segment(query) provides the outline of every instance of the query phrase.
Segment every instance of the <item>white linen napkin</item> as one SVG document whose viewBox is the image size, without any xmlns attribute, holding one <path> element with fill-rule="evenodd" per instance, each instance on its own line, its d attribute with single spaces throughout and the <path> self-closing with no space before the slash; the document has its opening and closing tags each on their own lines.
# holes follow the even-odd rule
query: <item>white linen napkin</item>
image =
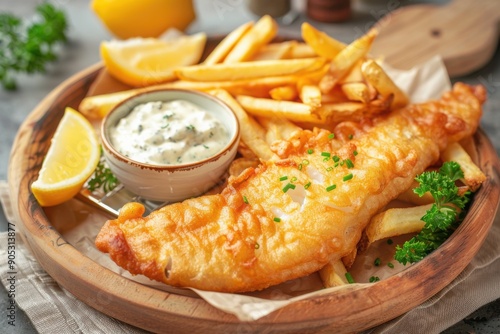
<svg viewBox="0 0 500 334">
<path fill-rule="evenodd" d="M 34 257 L 28 245 L 23 242 L 11 206 L 7 182 L 0 180 L 0 199 L 7 219 L 12 229 L 10 236 L 9 231 L 0 233 L 0 278 L 7 291 L 13 290 L 15 297 L 15 309 L 12 309 L 12 314 L 15 318 L 16 309 L 20 307 L 31 321 L 35 329 L 41 334 L 66 333 L 124 333 L 137 334 L 146 332 L 107 316 L 75 298 L 71 293 L 59 286 L 55 280 L 47 274 Z M 15 263 L 10 268 L 8 255 L 9 245 L 11 245 L 10 251 L 15 251 Z M 18 333 L 16 327 L 10 325 L 6 328 L 2 328 L 2 333 Z M 8 240 L 9 236 L 16 240 Z M 8 280 L 14 276 L 13 282 Z"/>
<path fill-rule="evenodd" d="M 20 236 L 15 234 L 15 266 L 9 269 L 8 256 L 8 232 L 2 232 L 0 236 L 0 278 L 8 292 L 10 288 L 9 277 L 11 272 L 15 272 L 15 299 L 16 307 L 24 311 L 37 331 L 42 334 L 63 333 L 121 333 L 134 334 L 147 332 L 107 316 L 94 309 L 77 299 L 70 293 L 59 285 L 44 271 Z M 468 266 L 452 283 L 426 302 L 405 314 L 389 322 L 364 332 L 365 334 L 414 333 L 438 333 L 453 325 L 487 303 L 500 298 L 500 241 L 500 215 L 497 214 L 491 230 L 484 244 Z M 0 198 L 7 220 L 15 229 L 16 221 L 11 207 L 7 183 L 0 180 Z M 4 333 L 16 333 L 16 328 L 6 328 Z"/>
</svg>

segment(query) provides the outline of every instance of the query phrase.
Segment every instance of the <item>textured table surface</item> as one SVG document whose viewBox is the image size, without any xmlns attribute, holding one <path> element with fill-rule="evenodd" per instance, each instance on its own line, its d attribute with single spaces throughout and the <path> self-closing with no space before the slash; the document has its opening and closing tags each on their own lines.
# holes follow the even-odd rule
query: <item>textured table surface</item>
<svg viewBox="0 0 500 334">
<path fill-rule="evenodd" d="M 50 66 L 46 74 L 18 77 L 19 90 L 12 92 L 0 91 L 0 180 L 6 180 L 10 150 L 18 129 L 24 119 L 49 92 L 64 80 L 79 71 L 99 61 L 98 48 L 100 41 L 112 38 L 89 8 L 89 0 L 71 0 L 69 1 L 55 1 L 67 14 L 70 24 L 68 44 L 61 48 L 58 61 Z M 188 29 L 188 33 L 204 31 L 211 35 L 225 34 L 242 23 L 256 18 L 246 9 L 244 0 L 196 0 L 198 18 Z M 446 3 L 446 1 L 426 1 L 362 0 L 354 2 L 354 13 L 352 19 L 342 24 L 325 24 L 314 22 L 315 26 L 348 43 L 374 23 L 380 16 L 398 7 L 422 2 L 431 3 Z M 480 83 L 486 86 L 489 96 L 481 125 L 500 153 L 500 65 L 500 50 L 498 49 L 493 59 L 482 69 L 463 77 L 452 79 L 474 84 Z M 500 299 L 483 307 L 444 332 L 446 333 L 500 333 Z M 0 291 L 0 331 L 6 328 L 9 333 L 36 333 L 29 320 L 20 309 L 16 315 L 16 329 L 8 328 L 5 312 L 7 305 L 7 293 L 3 287 Z M 8 11 L 28 18 L 33 12 L 34 5 L 41 1 L 29 0 L 0 0 L 0 12 Z M 280 33 L 292 37 L 300 37 L 300 25 L 307 17 L 301 12 L 292 24 L 280 26 Z M 7 230 L 7 222 L 4 213 L 0 210 L 0 231 Z M 303 2 L 297 1 L 294 8 L 303 9 Z"/>
</svg>

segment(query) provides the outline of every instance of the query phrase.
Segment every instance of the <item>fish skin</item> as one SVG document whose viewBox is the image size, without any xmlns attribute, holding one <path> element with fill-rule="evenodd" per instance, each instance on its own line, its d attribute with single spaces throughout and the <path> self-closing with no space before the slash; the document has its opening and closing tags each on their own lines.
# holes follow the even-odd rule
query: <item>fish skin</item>
<svg viewBox="0 0 500 334">
<path fill-rule="evenodd" d="M 457 141 L 474 133 L 478 127 L 486 94 L 484 87 L 458 83 L 440 100 L 406 107 L 379 118 L 340 146 L 329 138 L 326 130 L 302 130 L 288 141 L 288 149 L 282 150 L 282 160 L 264 162 L 256 168 L 248 168 L 239 176 L 230 178 L 226 187 L 220 194 L 202 196 L 166 206 L 144 217 L 144 207 L 138 203 L 128 203 L 121 209 L 118 219 L 106 221 L 96 239 L 96 247 L 107 254 L 119 265 L 133 274 L 142 274 L 152 279 L 174 286 L 224 292 L 241 292 L 258 290 L 313 273 L 323 267 L 328 261 L 346 256 L 355 248 L 370 217 L 410 186 L 415 177 L 439 159 L 440 152 L 451 141 Z M 325 162 L 321 152 L 332 151 L 344 161 L 351 158 L 355 167 L 336 166 L 332 158 Z M 296 188 L 284 192 L 283 188 L 293 177 Z M 354 174 L 351 180 L 343 181 L 343 177 L 350 173 Z M 336 188 L 330 191 L 325 188 L 334 184 Z M 284 181 L 279 178 L 285 175 L 289 178 Z M 273 221 L 275 217 L 281 217 L 280 222 Z M 311 154 L 307 153 L 310 148 L 315 151 Z M 311 187 L 303 188 L 310 181 Z"/>
</svg>

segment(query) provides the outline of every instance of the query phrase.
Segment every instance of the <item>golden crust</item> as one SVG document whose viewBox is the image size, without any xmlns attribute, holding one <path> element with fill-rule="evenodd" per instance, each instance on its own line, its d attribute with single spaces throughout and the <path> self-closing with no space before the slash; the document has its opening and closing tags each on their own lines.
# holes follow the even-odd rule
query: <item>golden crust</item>
<svg viewBox="0 0 500 334">
<path fill-rule="evenodd" d="M 237 177 L 231 177 L 223 193 L 191 199 L 164 207 L 144 218 L 142 205 L 131 202 L 122 208 L 118 219 L 107 221 L 95 241 L 98 249 L 109 254 L 117 264 L 134 274 L 140 274 L 171 285 L 217 291 L 234 292 L 258 290 L 317 271 L 331 260 L 346 257 L 354 250 L 370 217 L 410 186 L 415 176 L 437 160 L 441 151 L 449 141 L 455 141 L 475 133 L 481 114 L 481 104 L 484 100 L 484 88 L 456 84 L 452 92 L 445 95 L 442 100 L 419 105 L 413 105 L 380 118 L 356 133 L 352 139 L 331 140 L 322 129 L 300 131 L 280 148 L 283 160 L 264 162 L 256 168 L 249 168 Z M 340 157 L 338 164 L 331 158 L 326 161 L 321 152 L 329 152 Z M 343 180 L 347 174 L 352 174 L 352 180 Z M 350 159 L 354 165 L 352 169 L 345 159 Z M 295 188 L 286 189 L 288 183 L 293 184 Z M 279 180 L 283 176 L 287 176 L 288 180 Z"/>
</svg>

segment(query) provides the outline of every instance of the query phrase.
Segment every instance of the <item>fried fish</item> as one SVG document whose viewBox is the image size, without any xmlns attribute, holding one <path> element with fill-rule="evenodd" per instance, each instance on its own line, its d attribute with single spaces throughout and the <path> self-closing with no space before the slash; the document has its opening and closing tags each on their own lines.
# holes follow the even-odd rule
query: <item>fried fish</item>
<svg viewBox="0 0 500 334">
<path fill-rule="evenodd" d="M 144 217 L 144 207 L 136 202 L 127 204 L 120 210 L 119 218 L 105 222 L 95 242 L 98 249 L 109 254 L 116 263 L 133 274 L 142 274 L 152 279 L 174 286 L 225 292 L 240 292 L 258 290 L 292 279 L 310 274 L 320 269 L 331 260 L 343 258 L 354 249 L 370 217 L 410 186 L 415 176 L 439 159 L 440 153 L 448 144 L 473 134 L 478 126 L 486 93 L 484 87 L 458 83 L 438 101 L 412 105 L 360 125 L 344 140 L 333 138 L 329 131 L 319 129 L 298 131 L 292 138 L 278 145 L 279 160 L 262 162 L 257 168 L 248 168 L 239 176 L 230 178 L 226 187 L 220 194 L 202 196 L 166 206 Z"/>
</svg>

